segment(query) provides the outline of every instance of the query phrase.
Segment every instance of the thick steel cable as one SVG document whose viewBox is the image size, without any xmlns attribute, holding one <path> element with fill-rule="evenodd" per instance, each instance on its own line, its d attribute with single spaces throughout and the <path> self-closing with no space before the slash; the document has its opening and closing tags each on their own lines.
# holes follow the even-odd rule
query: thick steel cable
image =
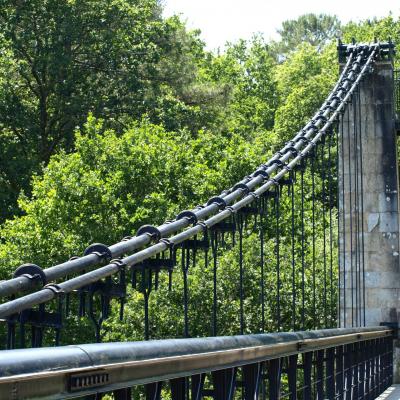
<svg viewBox="0 0 400 400">
<path fill-rule="evenodd" d="M 344 107 L 342 106 L 343 107 L 339 107 L 339 109 Z M 347 97 L 348 97 L 348 96 L 347 95 Z M 310 150 L 310 149 L 309 148 L 309 150 Z M 281 172 L 282 172 L 282 171 L 281 170 Z M 278 175 L 279 175 L 279 174 L 278 173 Z M 79 277 L 78 276 L 78 278 L 79 278 Z"/>
<path fill-rule="evenodd" d="M 86 268 L 98 265 L 101 260 L 98 255 L 93 253 L 79 258 L 75 258 L 61 264 L 48 268 L 43 271 L 46 278 L 47 282 L 55 280 L 66 276 L 71 273 L 81 272 Z M 283 149 L 275 154 L 270 160 L 277 160 L 283 153 L 287 153 L 289 148 L 294 144 L 294 141 L 304 136 L 306 131 L 310 126 L 313 120 L 316 120 L 326 108 L 326 106 L 339 89 L 343 79 L 348 70 L 354 55 L 351 53 L 336 85 L 324 103 L 311 121 L 294 137 L 292 141 L 287 143 Z M 113 257 L 118 257 L 128 252 L 142 247 L 151 242 L 151 239 L 148 235 L 144 234 L 135 237 L 128 240 L 124 240 L 108 247 Z M 37 284 L 36 281 L 25 276 L 21 276 L 16 278 L 0 282 L 0 296 L 8 296 L 23 290 L 26 290 L 33 287 Z M 158 227 L 159 230 L 164 237 L 190 225 L 190 221 L 183 219 L 182 220 L 164 224 Z M 212 203 L 210 206 L 203 209 L 201 215 L 204 217 L 210 215 L 216 209 Z M 222 192 L 220 197 L 224 198 L 228 194 L 232 193 L 232 189 Z M 237 184 L 249 182 L 247 177 Z M 198 214 L 198 207 L 192 211 Z M 251 177 L 255 176 L 252 173 Z"/>
<path fill-rule="evenodd" d="M 243 195 L 244 197 L 232 205 L 225 208 L 206 220 L 196 224 L 192 227 L 167 239 L 162 239 L 157 243 L 138 252 L 118 260 L 113 261 L 105 266 L 99 268 L 58 284 L 49 285 L 38 291 L 0 305 L 0 318 L 6 317 L 38 304 L 42 304 L 55 298 L 61 294 L 70 292 L 95 282 L 119 272 L 121 268 L 131 267 L 170 248 L 170 246 L 179 244 L 215 225 L 251 203 L 273 187 L 279 185 L 279 180 L 284 176 L 307 156 L 326 133 L 329 128 L 338 118 L 341 112 L 345 108 L 358 84 L 377 54 L 378 45 L 364 46 L 351 66 L 350 71 L 343 84 L 339 87 L 336 95 L 332 97 L 331 103 L 322 116 L 306 132 L 303 137 L 307 143 L 303 148 L 303 140 L 298 142 L 293 146 L 297 155 L 293 157 L 293 150 L 288 150 L 279 159 L 281 163 L 285 163 L 292 157 L 294 158 L 271 178 L 271 174 L 279 168 L 276 163 L 263 165 L 262 170 L 267 173 L 268 177 L 259 175 L 260 169 L 253 173 L 254 178 L 247 183 L 247 188 L 251 190 L 262 183 L 254 192 L 248 193 L 240 188 L 233 191 L 224 198 L 227 205 Z M 214 208 L 219 208 L 218 204 L 213 203 L 197 212 L 197 217 L 203 218 Z M 370 55 L 359 72 L 361 63 L 367 49 Z M 185 222 L 189 225 L 189 219 Z M 311 140 L 310 137 L 315 134 Z"/>
<path fill-rule="evenodd" d="M 296 136 L 271 158 L 270 162 L 276 160 L 280 159 L 283 155 L 292 154 L 290 150 L 300 139 L 305 136 L 310 129 L 321 124 L 320 116 L 326 113 L 328 103 L 331 101 L 333 97 L 338 95 L 343 86 L 343 81 L 348 73 L 353 61 L 353 53 L 351 53 L 348 58 L 347 62 L 337 83 L 320 109 L 301 131 L 299 131 Z M 97 254 L 93 253 L 77 258 L 71 259 L 63 263 L 48 268 L 43 270 L 47 282 L 51 282 L 71 274 L 78 273 L 102 263 L 102 258 Z M 117 243 L 108 247 L 113 258 L 117 258 L 125 254 L 141 248 L 153 241 L 147 234 L 142 234 Z M 26 276 L 21 276 L 4 281 L 0 281 L 0 297 L 8 296 L 36 287 L 38 284 L 37 280 L 32 279 Z M 240 184 L 247 184 L 251 189 L 261 183 L 257 171 L 243 179 L 227 191 L 223 191 L 219 197 L 225 199 L 229 195 L 231 196 L 227 202 L 229 204 L 243 195 L 243 191 L 234 187 Z M 176 232 L 189 226 L 191 222 L 188 218 L 183 218 L 169 223 L 165 223 L 156 228 L 160 231 L 162 237 L 166 237 Z M 214 203 L 201 208 L 195 208 L 192 212 L 196 215 L 197 219 L 203 219 L 218 211 L 218 206 Z M 272 165 L 269 173 L 273 172 L 277 169 L 277 165 Z M 312 121 L 317 121 L 314 125 Z"/>
</svg>

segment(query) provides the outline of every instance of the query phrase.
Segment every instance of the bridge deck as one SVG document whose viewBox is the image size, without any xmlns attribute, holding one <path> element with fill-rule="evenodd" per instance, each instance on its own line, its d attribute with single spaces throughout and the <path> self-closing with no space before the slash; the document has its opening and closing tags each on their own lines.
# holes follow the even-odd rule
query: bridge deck
<svg viewBox="0 0 400 400">
<path fill-rule="evenodd" d="M 377 400 L 399 400 L 400 398 L 400 386 L 398 383 L 397 385 L 393 385 L 389 388 L 376 399 Z"/>
</svg>

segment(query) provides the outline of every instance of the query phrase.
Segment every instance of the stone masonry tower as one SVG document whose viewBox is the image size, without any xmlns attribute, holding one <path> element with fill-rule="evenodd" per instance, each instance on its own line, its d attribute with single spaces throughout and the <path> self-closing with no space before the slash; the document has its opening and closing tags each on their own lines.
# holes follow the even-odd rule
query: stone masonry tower
<svg viewBox="0 0 400 400">
<path fill-rule="evenodd" d="M 399 251 L 399 202 L 398 187 L 397 137 L 395 126 L 394 76 L 393 61 L 390 59 L 378 60 L 361 83 L 359 92 L 353 96 L 353 100 L 343 117 L 339 131 L 339 236 L 340 272 L 340 326 L 345 327 L 365 325 L 374 326 L 384 322 L 397 323 L 400 318 L 400 274 Z M 399 375 L 400 353 L 397 347 L 395 382 L 400 382 Z"/>
</svg>

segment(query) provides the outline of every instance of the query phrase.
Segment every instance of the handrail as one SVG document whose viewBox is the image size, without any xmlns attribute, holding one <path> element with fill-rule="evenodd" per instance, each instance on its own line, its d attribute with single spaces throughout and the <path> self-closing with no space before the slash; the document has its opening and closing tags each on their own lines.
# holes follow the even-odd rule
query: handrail
<svg viewBox="0 0 400 400">
<path fill-rule="evenodd" d="M 390 327 L 343 328 L 312 331 L 293 332 L 187 339 L 176 339 L 135 342 L 88 344 L 50 348 L 42 348 L 11 350 L 3 351 L 0 360 L 0 398 L 13 398 L 9 395 L 17 389 L 20 398 L 67 398 L 104 391 L 167 380 L 262 362 L 268 360 L 365 341 L 390 337 L 393 331 Z"/>
</svg>

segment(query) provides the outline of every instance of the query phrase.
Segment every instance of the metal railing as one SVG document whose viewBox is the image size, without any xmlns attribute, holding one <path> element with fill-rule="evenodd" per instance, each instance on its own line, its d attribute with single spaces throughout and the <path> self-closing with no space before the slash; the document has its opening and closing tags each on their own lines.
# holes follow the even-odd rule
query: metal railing
<svg viewBox="0 0 400 400">
<path fill-rule="evenodd" d="M 0 360 L 0 399 L 32 399 L 36 398 L 61 399 L 92 395 L 99 400 L 102 396 L 97 393 L 113 393 L 114 400 L 131 399 L 135 393 L 142 398 L 151 399 L 169 398 L 173 400 L 212 397 L 217 400 L 238 398 L 247 399 L 349 399 L 374 399 L 392 384 L 392 359 L 393 343 L 392 330 L 387 327 L 336 329 L 302 332 L 280 333 L 194 339 L 176 339 L 141 342 L 92 344 L 73 346 L 3 351 Z"/>
</svg>

